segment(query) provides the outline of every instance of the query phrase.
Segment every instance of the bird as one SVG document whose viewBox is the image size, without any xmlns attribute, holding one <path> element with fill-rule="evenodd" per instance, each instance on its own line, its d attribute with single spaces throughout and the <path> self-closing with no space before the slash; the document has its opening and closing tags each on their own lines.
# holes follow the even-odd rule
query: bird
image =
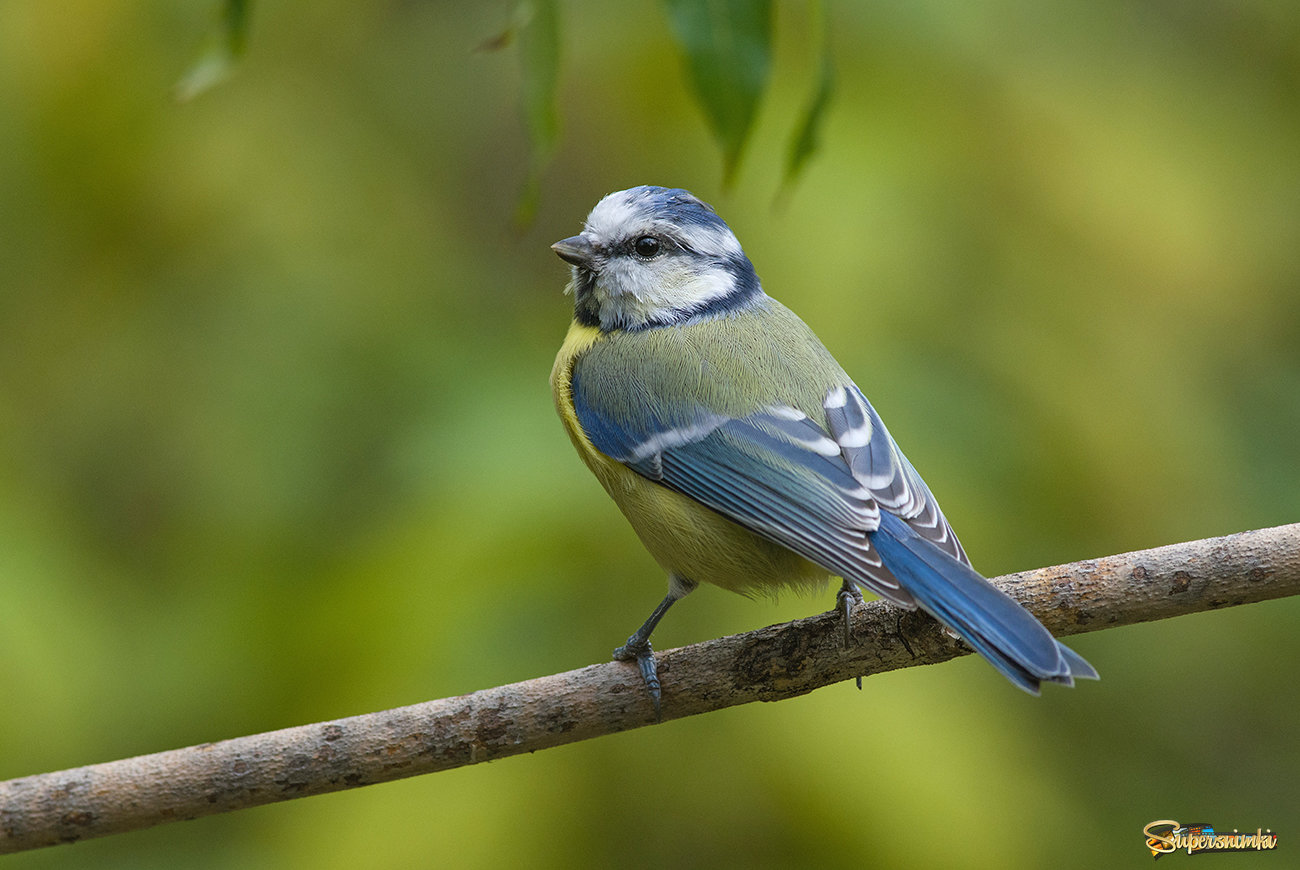
<svg viewBox="0 0 1300 870">
<path fill-rule="evenodd" d="M 711 206 L 684 189 L 642 185 L 606 195 L 591 210 L 580 233 L 552 244 L 551 249 L 570 266 L 574 316 L 551 371 L 551 386 L 559 416 L 577 452 L 668 576 L 668 592 L 646 620 L 614 653 L 615 660 L 635 662 L 658 713 L 663 693 L 649 637 L 670 607 L 704 582 L 749 596 L 824 588 L 832 576 L 843 580 L 837 601 L 848 631 L 851 609 L 867 591 L 903 609 L 925 611 L 981 655 L 1017 687 L 1037 696 L 1043 681 L 1071 686 L 1077 678 L 1098 679 L 1095 668 L 1053 636 L 1032 614 L 975 570 L 932 493 L 894 441 L 871 403 L 810 328 L 795 313 L 767 294 L 733 231 Z"/>
</svg>

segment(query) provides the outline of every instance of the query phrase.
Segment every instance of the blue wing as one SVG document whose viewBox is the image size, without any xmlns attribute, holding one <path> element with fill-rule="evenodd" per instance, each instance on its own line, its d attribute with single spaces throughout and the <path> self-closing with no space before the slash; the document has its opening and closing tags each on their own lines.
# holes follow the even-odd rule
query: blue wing
<svg viewBox="0 0 1300 870">
<path fill-rule="evenodd" d="M 802 412 L 787 406 L 772 406 L 740 418 L 717 414 L 694 404 L 650 411 L 645 402 L 633 409 L 621 404 L 618 419 L 589 400 L 583 391 L 580 371 L 573 377 L 573 401 L 578 420 L 596 448 L 645 476 L 700 502 L 750 530 L 785 546 L 841 577 L 849 578 L 873 592 L 909 609 L 916 604 L 884 565 L 869 536 L 879 525 L 879 510 L 871 492 L 856 479 L 838 444 Z"/>
<path fill-rule="evenodd" d="M 1092 666 L 1053 638 L 1030 613 L 975 572 L 928 488 L 898 449 L 874 410 L 853 384 L 831 389 L 825 398 L 826 429 L 794 407 L 774 404 L 742 417 L 727 416 L 690 404 L 652 410 L 621 404 L 619 420 L 586 397 L 577 372 L 572 385 L 577 419 L 597 449 L 642 474 L 707 506 L 760 535 L 781 544 L 838 575 L 910 610 L 919 605 L 961 636 L 1019 687 L 1037 693 L 1040 679 L 1071 684 L 1074 677 L 1096 677 Z"/>
<path fill-rule="evenodd" d="M 869 490 L 853 475 L 838 445 L 798 410 L 779 406 L 741 418 L 722 421 L 706 435 L 630 465 L 637 471 L 703 503 L 756 532 L 786 546 L 838 576 L 849 578 L 883 597 L 909 608 L 916 605 L 887 568 L 869 536 L 880 524 L 880 511 Z"/>
<path fill-rule="evenodd" d="M 904 520 L 916 533 L 959 561 L 969 565 L 969 559 L 927 486 L 900 450 L 877 413 L 855 384 L 829 390 L 824 403 L 829 433 L 841 447 L 854 475 L 865 484 L 881 507 Z"/>
</svg>

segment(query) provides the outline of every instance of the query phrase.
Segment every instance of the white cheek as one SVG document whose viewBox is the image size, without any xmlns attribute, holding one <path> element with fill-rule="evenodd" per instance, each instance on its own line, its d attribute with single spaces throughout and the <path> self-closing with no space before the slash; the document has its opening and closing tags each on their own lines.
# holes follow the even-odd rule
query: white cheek
<svg viewBox="0 0 1300 870">
<path fill-rule="evenodd" d="M 675 304 L 676 307 L 695 307 L 729 295 L 734 291 L 734 278 L 724 270 L 711 269 L 711 270 L 684 275 L 680 286 L 681 292 Z"/>
<path fill-rule="evenodd" d="M 610 264 L 600 277 L 598 287 L 601 296 L 612 304 L 624 306 L 648 305 L 665 293 L 665 286 L 677 277 L 641 263 L 620 258 Z"/>
<path fill-rule="evenodd" d="M 651 319 L 657 315 L 694 308 L 730 294 L 734 287 L 732 277 L 722 270 L 697 271 L 677 262 L 645 263 L 631 261 L 615 265 L 604 275 L 597 287 L 602 302 L 634 320 Z"/>
</svg>

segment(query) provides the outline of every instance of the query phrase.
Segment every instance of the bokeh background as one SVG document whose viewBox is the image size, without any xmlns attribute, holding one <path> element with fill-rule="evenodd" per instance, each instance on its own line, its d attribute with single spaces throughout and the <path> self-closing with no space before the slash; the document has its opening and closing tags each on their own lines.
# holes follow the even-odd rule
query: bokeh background
<svg viewBox="0 0 1300 870">
<path fill-rule="evenodd" d="M 554 415 L 545 379 L 569 318 L 565 268 L 550 251 L 606 192 L 645 182 L 688 187 L 715 204 L 743 241 L 768 290 L 801 313 L 861 384 L 940 498 L 978 566 L 988 575 L 1290 522 L 1300 517 L 1300 19 L 1293 2 L 837 3 L 830 7 L 838 87 L 815 155 L 798 183 L 778 197 L 786 141 L 815 78 L 817 26 L 806 4 L 777 4 L 775 76 L 733 188 L 721 189 L 722 165 L 658 3 L 562 4 L 561 136 L 529 227 L 513 222 L 529 159 L 516 52 L 474 52 L 509 20 L 508 4 L 284 2 L 256 6 L 247 58 L 232 80 L 184 105 L 170 96 L 210 25 L 216 3 L 8 0 L 0 8 L 0 779 L 449 696 L 603 660 L 661 597 L 664 579 L 574 454 Z M 1229 860 L 1283 867 L 1300 832 L 1296 601 L 1287 600 L 1075 637 L 1104 680 L 1028 698 L 975 658 L 834 686 L 786 703 L 749 706 L 486 765 L 7 858 L 11 868 L 661 866 L 1002 867 L 1143 865 L 1142 825 L 1159 817 L 1281 832 L 1280 853 Z M 671 615 L 655 638 L 665 648 L 829 609 L 832 596 L 753 602 L 705 587 Z"/>
</svg>

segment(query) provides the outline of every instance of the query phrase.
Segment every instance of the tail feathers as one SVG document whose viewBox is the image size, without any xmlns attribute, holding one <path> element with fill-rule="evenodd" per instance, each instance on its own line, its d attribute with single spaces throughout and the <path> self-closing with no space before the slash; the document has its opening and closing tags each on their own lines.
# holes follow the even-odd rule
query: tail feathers
<svg viewBox="0 0 1300 870">
<path fill-rule="evenodd" d="M 915 533 L 901 519 L 882 510 L 880 528 L 870 536 L 883 561 L 922 608 L 959 635 L 1012 682 L 1031 694 L 1039 694 L 1041 680 L 1072 686 L 1075 679 L 1098 679 L 1097 671 L 1079 655 L 1055 639 L 1031 613 L 968 566 L 951 557 Z"/>
<path fill-rule="evenodd" d="M 1093 666 L 1071 649 L 1058 641 L 1057 645 L 1070 670 L 1070 676 L 1076 679 L 1086 679 L 1099 680 L 1100 676 Z"/>
</svg>

